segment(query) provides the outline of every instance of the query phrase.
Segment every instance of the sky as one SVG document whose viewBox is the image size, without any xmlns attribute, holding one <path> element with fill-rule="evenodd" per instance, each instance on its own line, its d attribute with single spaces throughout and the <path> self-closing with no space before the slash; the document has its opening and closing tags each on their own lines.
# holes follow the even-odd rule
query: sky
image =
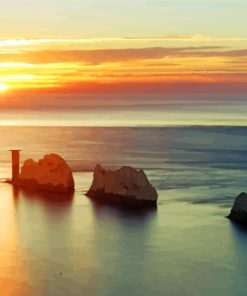
<svg viewBox="0 0 247 296">
<path fill-rule="evenodd" d="M 163 106 L 167 110 L 167 105 L 173 103 L 173 110 L 184 110 L 184 106 L 194 108 L 195 105 L 200 105 L 203 112 L 211 105 L 211 114 L 215 107 L 234 106 L 233 110 L 235 118 L 245 106 L 247 89 L 247 20 L 246 16 L 247 0 L 170 0 L 116 0 L 112 1 L 98 0 L 25 0 L 0 0 L 0 113 L 9 110 L 32 109 L 63 110 L 63 111 L 91 106 L 102 109 L 114 106 L 137 106 Z M 198 112 L 193 113 L 198 116 Z"/>
</svg>

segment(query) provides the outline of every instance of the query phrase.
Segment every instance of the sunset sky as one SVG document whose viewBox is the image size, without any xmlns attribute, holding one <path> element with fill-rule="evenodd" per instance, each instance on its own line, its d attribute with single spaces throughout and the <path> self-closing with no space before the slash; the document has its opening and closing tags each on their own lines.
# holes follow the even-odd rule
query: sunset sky
<svg viewBox="0 0 247 296">
<path fill-rule="evenodd" d="M 134 104 L 133 100 L 139 104 L 167 103 L 168 98 L 179 101 L 191 94 L 191 99 L 196 100 L 197 93 L 204 97 L 203 102 L 213 102 L 214 98 L 225 101 L 223 94 L 233 94 L 231 99 L 227 98 L 227 102 L 234 102 L 234 96 L 244 103 L 247 90 L 247 20 L 246 16 L 247 0 L 175 0 L 171 1 L 163 0 L 116 0 L 112 1 L 98 0 L 29 0 L 0 0 L 0 108 L 33 108 L 38 107 L 63 108 L 82 105 Z"/>
</svg>

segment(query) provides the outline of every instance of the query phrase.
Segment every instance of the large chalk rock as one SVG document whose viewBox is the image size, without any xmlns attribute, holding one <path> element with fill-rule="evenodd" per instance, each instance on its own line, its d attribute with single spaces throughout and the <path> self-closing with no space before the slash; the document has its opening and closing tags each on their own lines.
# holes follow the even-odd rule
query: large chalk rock
<svg viewBox="0 0 247 296">
<path fill-rule="evenodd" d="M 134 205 L 147 206 L 156 205 L 157 200 L 158 196 L 156 191 L 154 187 L 150 184 L 143 170 L 137 170 L 131 167 L 123 167 L 114 171 L 104 169 L 101 165 L 96 165 L 94 171 L 93 182 L 86 195 L 92 198 L 105 199 L 111 202 L 125 203 Z"/>
<path fill-rule="evenodd" d="M 247 194 L 244 192 L 243 192 L 237 196 L 235 200 L 234 204 L 229 215 L 228 216 L 229 219 L 233 220 L 242 224 L 246 224 L 247 226 Z"/>
<path fill-rule="evenodd" d="M 38 189 L 46 190 L 54 192 L 69 193 L 74 191 L 74 181 L 71 169 L 64 159 L 58 155 L 54 154 L 49 154 L 44 156 L 44 158 L 36 162 L 31 159 L 26 160 L 21 168 L 21 172 L 17 181 L 18 185 L 22 185 Z"/>
</svg>

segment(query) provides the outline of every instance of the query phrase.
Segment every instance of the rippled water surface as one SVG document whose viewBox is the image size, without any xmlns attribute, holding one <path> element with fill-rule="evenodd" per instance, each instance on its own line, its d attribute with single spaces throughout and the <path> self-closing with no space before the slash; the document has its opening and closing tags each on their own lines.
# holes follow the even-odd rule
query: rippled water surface
<svg viewBox="0 0 247 296">
<path fill-rule="evenodd" d="M 22 158 L 39 158 L 45 153 L 55 152 L 61 154 L 73 167 L 76 184 L 76 193 L 68 199 L 30 191 L 15 190 L 8 184 L 0 183 L 0 287 L 1 295 L 27 296 L 86 295 L 161 295 L 206 296 L 210 295 L 239 296 L 246 295 L 247 257 L 247 233 L 245 229 L 231 223 L 225 217 L 229 211 L 235 196 L 240 192 L 246 190 L 247 148 L 247 128 L 235 127 L 142 128 L 133 128 L 19 127 L 0 127 L 1 138 L 0 153 L 0 178 L 10 177 L 10 156 L 8 150 L 17 147 L 23 149 Z M 158 189 L 159 199 L 157 211 L 132 211 L 90 201 L 84 195 L 92 180 L 92 168 L 97 163 L 101 163 L 108 167 L 116 167 L 120 165 L 131 165 L 145 169 L 153 185 Z"/>
</svg>

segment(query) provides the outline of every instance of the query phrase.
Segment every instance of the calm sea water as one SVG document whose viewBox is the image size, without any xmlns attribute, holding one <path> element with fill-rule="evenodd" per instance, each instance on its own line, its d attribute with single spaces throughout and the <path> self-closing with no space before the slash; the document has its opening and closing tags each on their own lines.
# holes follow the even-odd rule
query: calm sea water
<svg viewBox="0 0 247 296">
<path fill-rule="evenodd" d="M 12 295 L 19 296 L 91 295 L 96 296 L 134 295 L 205 296 L 211 295 L 238 296 L 246 295 L 247 257 L 247 233 L 245 229 L 231 223 L 225 217 L 228 213 L 236 194 L 247 190 L 247 128 L 243 127 L 124 128 L 39 127 L 0 127 L 1 138 L 0 153 L 0 178 L 4 179 L 10 176 L 10 158 L 9 149 L 17 147 L 23 149 L 22 158 L 40 158 L 43 154 L 53 152 L 61 154 L 72 165 L 76 182 L 76 192 L 71 198 L 65 199 L 58 196 L 52 197 L 46 194 L 14 190 L 9 184 L 0 184 L 0 294 L 4 296 Z M 84 195 L 92 180 L 92 169 L 97 162 L 109 167 L 117 167 L 121 165 L 130 165 L 140 168 L 144 168 L 154 186 L 158 189 L 159 199 L 157 211 L 136 212 L 90 201 Z"/>
</svg>

